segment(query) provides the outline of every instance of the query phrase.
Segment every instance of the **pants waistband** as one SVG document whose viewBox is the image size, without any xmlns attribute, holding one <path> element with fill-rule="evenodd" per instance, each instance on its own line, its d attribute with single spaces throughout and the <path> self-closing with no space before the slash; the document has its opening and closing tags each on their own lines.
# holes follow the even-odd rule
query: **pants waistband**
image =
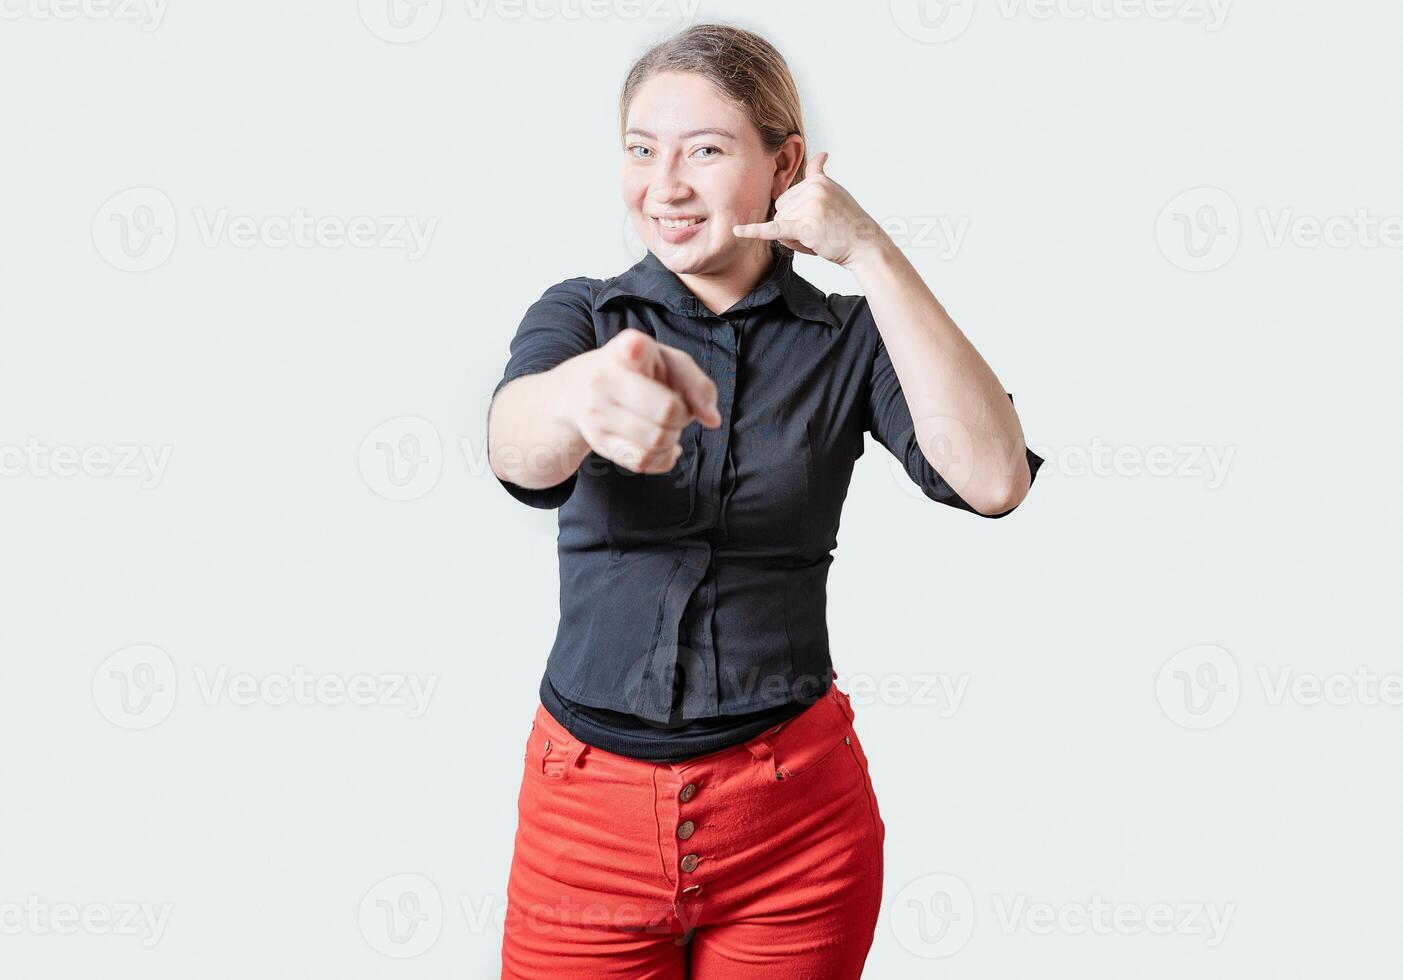
<svg viewBox="0 0 1403 980">
<path fill-rule="evenodd" d="M 801 743 L 808 738 L 818 738 L 851 725 L 854 716 L 849 697 L 837 685 L 837 671 L 833 670 L 831 683 L 823 695 L 801 713 L 778 724 L 743 743 L 693 758 L 669 763 L 655 762 L 618 755 L 588 744 L 575 737 L 540 704 L 537 709 L 533 725 L 550 740 L 568 768 L 574 768 L 586 754 L 613 761 L 617 764 L 648 769 L 665 768 L 681 773 L 698 765 L 729 761 L 731 757 L 747 754 L 761 760 L 772 760 L 781 741 Z"/>
</svg>

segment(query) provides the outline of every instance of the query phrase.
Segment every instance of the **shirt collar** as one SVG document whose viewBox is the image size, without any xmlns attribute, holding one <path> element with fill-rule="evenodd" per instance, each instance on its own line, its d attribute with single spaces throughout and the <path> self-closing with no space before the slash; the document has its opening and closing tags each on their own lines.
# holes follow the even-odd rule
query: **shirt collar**
<svg viewBox="0 0 1403 980">
<path fill-rule="evenodd" d="M 692 317 L 711 315 L 684 283 L 649 250 L 644 257 L 628 270 L 608 281 L 595 297 L 593 307 L 597 312 L 611 299 L 627 295 L 659 304 L 677 314 Z M 804 319 L 839 327 L 839 321 L 827 306 L 824 294 L 793 271 L 793 251 L 777 248 L 775 262 L 766 278 L 726 312 L 733 313 L 756 309 L 781 297 L 792 313 Z"/>
</svg>

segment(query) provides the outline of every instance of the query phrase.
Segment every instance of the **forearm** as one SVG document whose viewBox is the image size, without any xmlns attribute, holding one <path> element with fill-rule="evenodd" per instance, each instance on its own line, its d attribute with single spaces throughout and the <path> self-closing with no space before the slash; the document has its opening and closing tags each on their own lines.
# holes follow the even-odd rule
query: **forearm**
<svg viewBox="0 0 1403 980">
<path fill-rule="evenodd" d="M 580 355 L 569 359 L 549 370 L 516 378 L 499 389 L 489 406 L 488 423 L 489 465 L 497 476 L 523 487 L 534 489 L 556 486 L 577 470 L 590 447 L 569 417 L 573 387 L 579 366 Z"/>
<path fill-rule="evenodd" d="M 953 321 L 900 249 L 884 237 L 846 265 L 859 281 L 903 391 L 923 455 L 967 503 L 983 513 L 1000 513 L 1020 503 L 1031 484 L 1021 423 L 1001 381 Z"/>
</svg>

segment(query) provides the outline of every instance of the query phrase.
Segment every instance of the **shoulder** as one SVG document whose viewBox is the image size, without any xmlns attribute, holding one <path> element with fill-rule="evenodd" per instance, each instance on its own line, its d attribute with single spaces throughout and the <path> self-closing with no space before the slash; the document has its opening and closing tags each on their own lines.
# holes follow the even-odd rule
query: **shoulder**
<svg viewBox="0 0 1403 980">
<path fill-rule="evenodd" d="M 592 307 L 596 296 L 607 281 L 585 276 L 578 276 L 565 279 L 545 287 L 536 303 L 546 302 L 581 307 Z"/>
<path fill-rule="evenodd" d="M 866 296 L 862 294 L 846 294 L 834 293 L 824 294 L 815 289 L 819 301 L 830 313 L 850 342 L 862 345 L 871 345 L 880 339 Z"/>
</svg>

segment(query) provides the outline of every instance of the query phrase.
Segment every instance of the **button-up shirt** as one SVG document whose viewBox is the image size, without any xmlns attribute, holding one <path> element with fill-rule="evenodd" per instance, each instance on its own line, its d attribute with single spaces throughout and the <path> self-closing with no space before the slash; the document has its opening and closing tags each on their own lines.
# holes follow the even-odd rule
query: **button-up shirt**
<svg viewBox="0 0 1403 980">
<path fill-rule="evenodd" d="M 773 269 L 749 294 L 721 314 L 712 313 L 652 252 L 614 279 L 572 278 L 549 287 L 527 311 L 513 339 L 505 372 L 497 387 L 603 345 L 630 326 L 689 354 L 715 384 L 721 425 L 710 430 L 694 419 L 681 433 L 682 454 L 667 474 L 639 474 L 590 451 L 576 472 L 554 487 L 531 489 L 500 480 L 513 497 L 533 507 L 559 508 L 560 619 L 541 683 L 541 701 L 580 740 L 635 757 L 674 761 L 744 741 L 809 705 L 826 690 L 832 675 L 826 619 L 826 582 L 854 462 L 864 453 L 867 432 L 899 460 L 910 478 L 930 500 L 978 515 L 931 466 L 918 445 L 910 410 L 864 295 L 825 294 L 792 270 L 793 252 L 776 246 Z M 1033 476 L 1044 460 L 1024 447 Z"/>
</svg>

